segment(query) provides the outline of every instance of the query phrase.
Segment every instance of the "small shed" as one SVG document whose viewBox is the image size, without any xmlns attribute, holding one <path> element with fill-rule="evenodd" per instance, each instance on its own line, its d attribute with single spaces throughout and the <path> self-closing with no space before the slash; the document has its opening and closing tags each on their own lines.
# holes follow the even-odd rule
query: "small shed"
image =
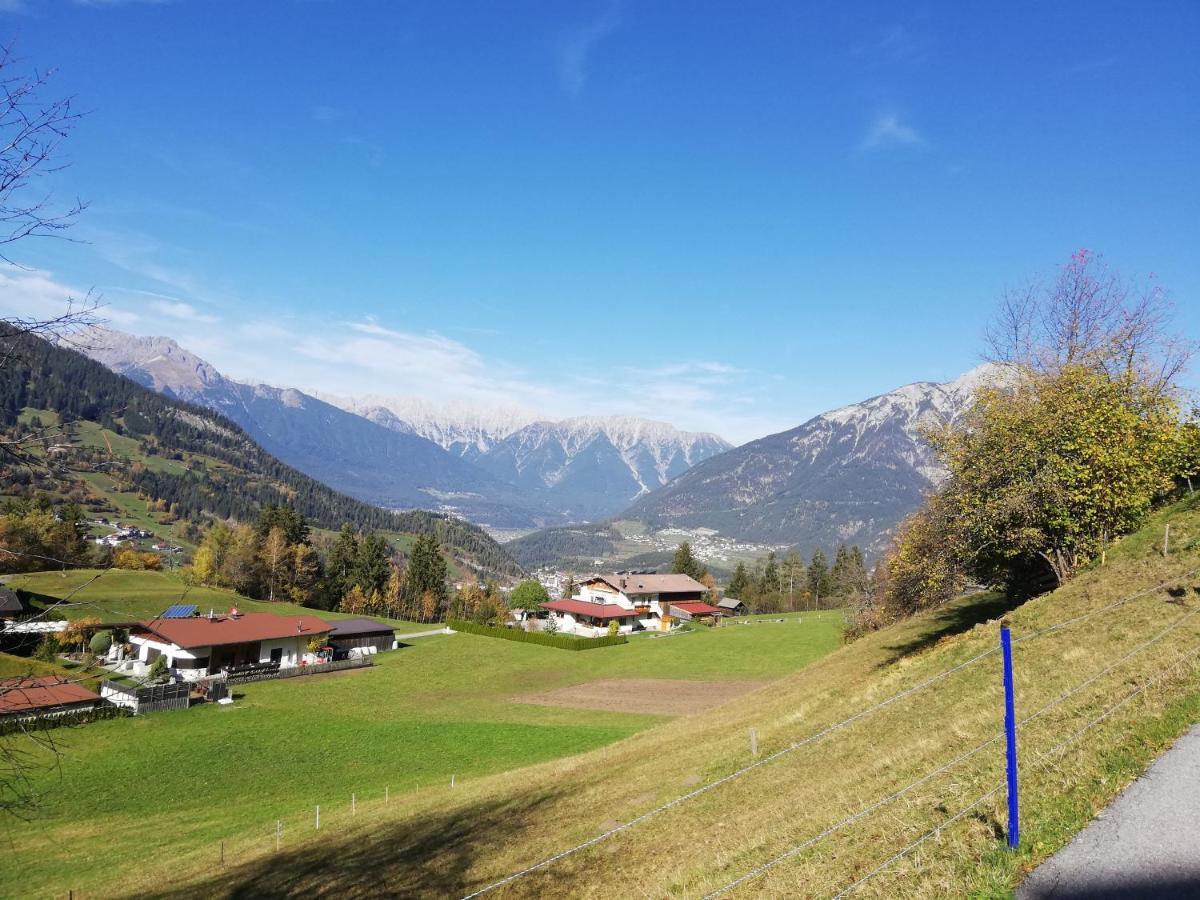
<svg viewBox="0 0 1200 900">
<path fill-rule="evenodd" d="M 4 587 L 0 587 L 0 620 L 13 620 L 23 612 L 23 606 L 18 596 L 14 590 Z"/>
<path fill-rule="evenodd" d="M 699 619 L 710 619 L 714 621 L 719 620 L 723 614 L 723 610 L 703 602 L 684 602 L 670 604 L 669 614 L 685 621 Z"/>
<path fill-rule="evenodd" d="M 393 626 L 375 620 L 364 618 L 349 619 L 333 621 L 328 643 L 334 648 L 335 652 L 346 653 L 353 649 L 360 649 L 372 647 L 378 652 L 394 649 L 396 639 Z"/>
<path fill-rule="evenodd" d="M 747 615 L 748 609 L 744 602 L 734 597 L 725 597 L 718 601 L 717 605 L 725 615 L 736 616 Z"/>
<path fill-rule="evenodd" d="M 100 697 L 78 683 L 61 676 L 42 676 L 20 677 L 0 680 L 0 716 L 22 716 L 26 717 L 49 716 L 97 707 L 103 703 Z"/>
</svg>

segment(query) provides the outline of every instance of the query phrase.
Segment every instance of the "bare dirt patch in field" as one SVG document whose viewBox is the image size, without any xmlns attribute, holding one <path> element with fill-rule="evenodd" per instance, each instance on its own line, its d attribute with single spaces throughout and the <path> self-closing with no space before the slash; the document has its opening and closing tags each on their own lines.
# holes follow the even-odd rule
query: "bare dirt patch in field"
<svg viewBox="0 0 1200 900">
<path fill-rule="evenodd" d="M 763 686 L 762 681 L 699 681 L 660 679 L 630 679 L 615 678 L 594 680 L 578 685 L 513 697 L 516 702 L 607 711 L 670 715 L 684 715 L 702 712 Z"/>
</svg>

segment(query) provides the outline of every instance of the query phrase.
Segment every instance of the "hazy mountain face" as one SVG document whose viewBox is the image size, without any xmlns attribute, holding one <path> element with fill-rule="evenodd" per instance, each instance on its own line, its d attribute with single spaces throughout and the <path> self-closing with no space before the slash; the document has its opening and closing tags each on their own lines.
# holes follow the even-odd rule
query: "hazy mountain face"
<svg viewBox="0 0 1200 900">
<path fill-rule="evenodd" d="M 730 444 L 713 434 L 683 432 L 668 424 L 634 417 L 578 417 L 555 421 L 538 420 L 516 408 L 485 410 L 458 405 L 439 407 L 405 398 L 327 398 L 333 402 L 389 428 L 421 435 L 480 467 L 491 475 L 519 488 L 525 495 L 545 497 L 552 508 L 570 520 L 603 518 L 619 511 L 640 496 L 658 488 L 697 463 L 729 449 Z"/>
<path fill-rule="evenodd" d="M 240 383 L 224 377 L 212 366 L 166 337 L 138 337 L 105 329 L 94 334 L 88 354 L 116 372 L 165 394 L 221 413 L 244 428 L 266 450 L 301 471 L 359 499 L 392 508 L 449 508 L 477 522 L 506 527 L 528 527 L 557 519 L 539 511 L 535 503 L 525 504 L 513 488 L 416 433 L 387 428 L 294 389 Z"/>
<path fill-rule="evenodd" d="M 725 536 L 744 540 L 829 548 L 844 540 L 878 552 L 885 544 L 889 531 L 919 505 L 925 493 L 944 475 L 920 434 L 925 427 L 955 420 L 968 408 L 978 386 L 997 372 L 982 366 L 947 384 L 919 383 L 818 416 L 791 430 L 759 439 L 696 465 L 665 487 L 635 503 L 621 518 L 642 519 L 653 527 L 679 526 L 716 528 Z"/>
<path fill-rule="evenodd" d="M 642 495 L 661 486 L 699 462 L 729 448 L 717 435 L 682 432 L 669 425 L 631 417 L 583 417 L 548 423 L 518 409 L 481 409 L 459 404 L 437 406 L 421 400 L 372 397 L 344 398 L 232 381 L 169 338 L 136 336 L 98 329 L 89 354 L 113 370 L 165 394 L 221 412 L 247 430 L 267 450 L 298 469 L 356 497 L 388 507 L 446 508 L 483 524 L 518 528 L 600 518 L 616 513 Z"/>
</svg>

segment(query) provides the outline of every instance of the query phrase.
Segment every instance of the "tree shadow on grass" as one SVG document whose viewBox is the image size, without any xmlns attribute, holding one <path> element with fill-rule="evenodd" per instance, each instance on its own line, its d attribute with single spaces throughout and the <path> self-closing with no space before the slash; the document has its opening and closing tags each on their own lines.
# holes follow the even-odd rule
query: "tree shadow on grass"
<svg viewBox="0 0 1200 900">
<path fill-rule="evenodd" d="M 886 647 L 892 654 L 877 667 L 882 668 L 892 664 L 906 656 L 928 649 L 943 639 L 970 630 L 979 624 L 1002 617 L 1025 602 L 1024 598 L 1014 598 L 998 593 L 979 594 L 968 601 L 955 603 L 940 610 L 931 618 L 931 627 L 924 633 L 910 641 Z"/>
<path fill-rule="evenodd" d="M 142 895 L 165 900 L 200 897 L 239 900 L 325 896 L 351 897 L 372 896 L 421 897 L 464 896 L 496 879 L 469 875 L 476 858 L 506 845 L 521 843 L 523 824 L 542 807 L 558 798 L 553 792 L 540 792 L 538 796 L 506 802 L 486 802 L 430 813 L 405 821 L 380 823 L 379 827 L 346 835 L 330 834 L 329 838 L 291 850 L 284 850 L 218 873 L 202 881 Z M 528 880 L 536 883 L 535 893 L 546 896 L 560 895 L 569 889 L 563 876 L 556 876 L 552 867 L 532 875 Z"/>
</svg>

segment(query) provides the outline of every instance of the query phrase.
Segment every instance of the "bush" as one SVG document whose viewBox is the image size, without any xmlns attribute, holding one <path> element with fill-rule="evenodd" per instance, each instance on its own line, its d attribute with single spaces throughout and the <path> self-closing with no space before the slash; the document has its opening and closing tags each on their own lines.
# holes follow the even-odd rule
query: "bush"
<svg viewBox="0 0 1200 900">
<path fill-rule="evenodd" d="M 548 634 L 544 632 L 528 632 L 516 629 L 483 625 L 450 618 L 446 624 L 455 631 L 505 639 L 519 642 L 536 644 L 570 650 L 583 650 L 628 643 L 626 635 L 611 635 L 595 638 L 586 638 L 573 635 L 557 634 Z"/>
<path fill-rule="evenodd" d="M 89 643 L 89 647 L 92 653 L 97 656 L 103 656 L 109 651 L 113 643 L 113 632 L 108 630 L 103 631 L 98 631 L 91 639 Z"/>
<path fill-rule="evenodd" d="M 36 649 L 34 654 L 34 658 L 40 661 L 50 663 L 56 663 L 60 645 L 57 635 L 53 633 L 48 633 L 43 636 Z"/>
<path fill-rule="evenodd" d="M 153 662 L 150 667 L 148 674 L 148 680 L 154 681 L 164 676 L 167 671 L 166 656 L 159 655 Z"/>
<path fill-rule="evenodd" d="M 541 583 L 535 580 L 527 580 L 518 585 L 511 593 L 509 597 L 509 605 L 514 608 L 520 608 L 535 611 L 539 609 L 541 604 L 549 601 L 550 597 Z"/>
</svg>

